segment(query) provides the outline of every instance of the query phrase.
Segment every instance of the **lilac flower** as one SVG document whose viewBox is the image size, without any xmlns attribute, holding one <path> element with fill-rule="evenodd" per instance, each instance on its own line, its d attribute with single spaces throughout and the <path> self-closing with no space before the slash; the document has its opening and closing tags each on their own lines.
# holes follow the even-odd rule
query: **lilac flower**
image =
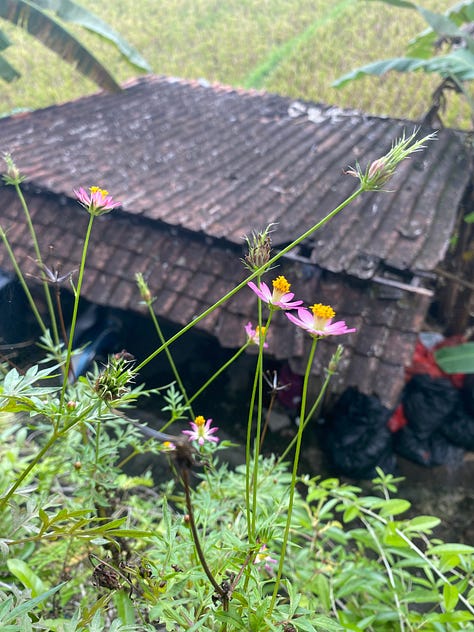
<svg viewBox="0 0 474 632">
<path fill-rule="evenodd" d="M 121 202 L 114 201 L 107 191 L 96 186 L 89 187 L 90 194 L 82 187 L 77 190 L 73 190 L 76 197 L 80 203 L 90 214 L 95 216 L 107 213 L 119 206 L 121 206 Z"/>
<path fill-rule="evenodd" d="M 187 430 L 181 431 L 188 436 L 190 441 L 197 441 L 199 445 L 203 445 L 205 441 L 217 443 L 220 439 L 212 435 L 219 430 L 217 427 L 211 427 L 212 419 L 205 420 L 202 415 L 196 417 L 194 422 L 190 422 L 191 430 Z"/>
<path fill-rule="evenodd" d="M 250 320 L 244 328 L 248 338 L 248 342 L 250 342 L 258 346 L 259 346 L 260 342 L 260 335 L 264 336 L 266 332 L 266 328 L 262 326 L 257 326 L 254 330 L 251 323 Z M 263 347 L 266 348 L 268 347 L 268 343 L 264 342 Z"/>
<path fill-rule="evenodd" d="M 261 282 L 258 288 L 253 282 L 249 282 L 248 285 L 257 295 L 260 299 L 269 305 L 271 309 L 279 308 L 283 310 L 287 310 L 296 308 L 301 305 L 302 305 L 303 301 L 292 301 L 294 293 L 289 292 L 291 286 L 284 276 L 280 276 L 272 281 L 273 289 L 272 292 L 265 283 Z"/>
<path fill-rule="evenodd" d="M 345 321 L 332 322 L 335 315 L 334 310 L 329 306 L 319 304 L 315 304 L 308 309 L 299 307 L 297 317 L 289 313 L 286 314 L 287 318 L 296 325 L 302 328 L 313 336 L 319 337 L 323 337 L 331 335 L 340 335 L 355 332 L 355 328 L 349 329 L 346 325 Z"/>
</svg>

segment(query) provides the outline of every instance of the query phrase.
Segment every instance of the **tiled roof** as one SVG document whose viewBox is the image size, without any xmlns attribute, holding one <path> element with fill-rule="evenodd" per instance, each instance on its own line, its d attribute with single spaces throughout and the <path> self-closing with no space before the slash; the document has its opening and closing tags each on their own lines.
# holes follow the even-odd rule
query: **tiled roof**
<svg viewBox="0 0 474 632">
<path fill-rule="evenodd" d="M 140 300 L 134 273 L 142 271 L 157 299 L 153 307 L 159 316 L 184 326 L 246 277 L 240 261 L 243 235 L 277 221 L 279 226 L 272 236 L 274 246 L 286 244 L 310 227 L 355 189 L 356 180 L 341 173 L 344 167 L 379 157 L 404 130 L 411 132 L 414 124 L 366 116 L 321 105 L 297 103 L 282 97 L 160 77 L 149 77 L 132 83 L 119 95 L 101 94 L 0 121 L 0 151 L 9 151 L 26 179 L 27 196 L 43 254 L 53 245 L 50 263 L 61 265 L 61 273 L 78 267 L 88 214 L 72 199 L 72 189 L 95 184 L 108 189 L 124 206 L 95 220 L 83 289 L 85 298 L 101 305 L 138 310 Z M 291 258 L 285 259 L 278 271 L 293 282 L 292 290 L 307 303 L 326 302 L 358 332 L 344 338 L 346 349 L 333 388 L 354 384 L 367 393 L 376 393 L 387 406 L 394 405 L 430 300 L 427 294 L 394 290 L 378 283 L 378 278 L 393 271 L 409 284 L 412 273 L 431 270 L 444 258 L 460 201 L 469 177 L 463 143 L 456 133 L 444 130 L 426 150 L 404 163 L 390 185 L 394 193 L 366 194 L 322 229 Z M 243 326 L 256 316 L 255 295 L 246 287 L 197 326 L 216 336 L 223 346 L 237 348 L 244 340 Z M 0 187 L 0 218 L 24 271 L 35 276 L 34 255 L 20 206 L 11 187 Z M 294 371 L 303 372 L 310 339 L 277 312 L 270 333 L 270 353 L 279 360 L 288 358 Z M 337 341 L 321 341 L 313 372 L 321 376 Z M 12 269 L 5 249 L 0 246 L 0 267 Z"/>
<path fill-rule="evenodd" d="M 184 326 L 245 278 L 246 273 L 239 260 L 241 253 L 239 248 L 229 247 L 145 220 L 138 221 L 114 212 L 96 219 L 93 226 L 82 293 L 87 299 L 98 304 L 138 311 L 143 309 L 135 282 L 135 272 L 142 272 L 157 299 L 154 308 L 159 317 Z M 338 389 L 346 385 L 356 385 L 364 392 L 377 394 L 386 405 L 393 406 L 403 383 L 403 368 L 408 362 L 429 301 L 428 296 L 403 292 L 388 297 L 383 286 L 321 271 L 317 266 L 285 260 L 276 274 L 284 274 L 293 282 L 292 290 L 309 304 L 315 301 L 332 304 L 339 317 L 357 328 L 357 333 L 344 336 L 345 356 L 331 387 Z M 59 265 L 61 275 L 79 267 L 83 240 L 88 219 L 87 213 L 77 204 L 53 195 L 26 195 L 41 250 L 48 265 Z M 223 346 L 236 348 L 245 341 L 244 326 L 250 318 L 256 323 L 256 299 L 252 291 L 245 287 L 221 309 L 208 316 L 197 326 L 216 337 Z M 21 207 L 12 187 L 0 187 L 2 222 L 23 271 L 29 276 L 38 276 L 38 270 Z M 304 372 L 310 338 L 290 324 L 281 313 L 276 313 L 270 332 L 270 353 L 277 359 L 288 359 L 295 372 Z M 339 340 L 321 341 L 313 372 L 321 376 Z M 12 269 L 5 247 L 0 247 L 0 268 Z"/>
<path fill-rule="evenodd" d="M 11 152 L 22 172 L 39 188 L 70 196 L 74 187 L 98 184 L 123 201 L 124 212 L 239 244 L 243 235 L 277 221 L 274 244 L 288 243 L 338 205 L 355 188 L 356 180 L 341 173 L 346 166 L 380 157 L 403 131 L 412 132 L 413 123 L 373 117 L 316 104 L 298 103 L 284 97 L 162 77 L 150 76 L 131 83 L 122 93 L 96 95 L 0 121 L 0 150 Z M 444 256 L 454 224 L 455 212 L 468 179 L 467 158 L 461 141 L 454 132 L 443 130 L 425 151 L 404 162 L 390 186 L 394 193 L 366 194 L 314 236 L 310 258 L 324 269 L 370 279 L 383 264 L 402 270 L 431 270 Z"/>
</svg>

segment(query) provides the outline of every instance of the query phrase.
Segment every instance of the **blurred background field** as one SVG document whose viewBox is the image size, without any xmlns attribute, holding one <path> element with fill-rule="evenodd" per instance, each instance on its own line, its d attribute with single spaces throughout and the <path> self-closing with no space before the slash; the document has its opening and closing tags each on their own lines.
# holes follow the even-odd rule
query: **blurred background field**
<svg viewBox="0 0 474 632">
<path fill-rule="evenodd" d="M 428 110 L 431 92 L 437 84 L 437 78 L 418 73 L 409 76 L 392 73 L 382 78 L 372 77 L 359 80 L 337 90 L 330 85 L 338 77 L 356 67 L 383 58 L 403 55 L 409 39 L 424 28 L 425 24 L 416 12 L 387 6 L 378 2 L 355 0 L 143 0 L 138 3 L 133 0 L 79 0 L 82 5 L 99 15 L 140 51 L 150 64 L 154 73 L 260 89 L 302 99 L 359 109 L 372 114 L 417 119 Z M 5 56 L 24 76 L 12 84 L 1 83 L 0 112 L 4 114 L 20 108 L 34 109 L 96 92 L 97 88 L 40 44 L 5 21 L 0 25 L 15 45 L 5 51 Z M 80 29 L 67 25 L 108 67 L 120 82 L 137 75 L 137 71 L 122 61 L 115 49 Z M 467 106 L 453 94 L 449 102 L 449 114 L 444 118 L 448 125 L 459 127 L 467 124 Z M 425 0 L 423 6 L 438 11 L 446 10 L 452 3 L 445 0 Z"/>
</svg>

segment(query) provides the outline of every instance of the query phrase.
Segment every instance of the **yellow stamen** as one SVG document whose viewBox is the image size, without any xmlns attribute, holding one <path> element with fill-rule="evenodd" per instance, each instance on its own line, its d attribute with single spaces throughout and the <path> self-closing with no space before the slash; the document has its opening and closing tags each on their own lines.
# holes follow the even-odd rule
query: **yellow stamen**
<svg viewBox="0 0 474 632">
<path fill-rule="evenodd" d="M 256 329 L 256 334 L 264 336 L 266 332 L 266 327 L 264 326 L 257 326 Z"/>
<path fill-rule="evenodd" d="M 91 194 L 100 193 L 103 197 L 107 197 L 109 193 L 108 191 L 97 186 L 91 186 L 90 189 Z"/>
<path fill-rule="evenodd" d="M 173 442 L 168 441 L 164 441 L 162 445 L 163 445 L 163 448 L 168 449 L 172 449 L 174 447 L 172 443 Z"/>
<path fill-rule="evenodd" d="M 279 276 L 272 282 L 274 290 L 278 292 L 283 295 L 289 292 L 291 286 L 284 276 Z"/>
<path fill-rule="evenodd" d="M 329 306 L 321 304 L 313 304 L 310 308 L 314 316 L 321 319 L 328 320 L 334 318 L 336 312 Z"/>
<path fill-rule="evenodd" d="M 194 423 L 199 427 L 203 426 L 206 422 L 205 418 L 201 415 L 196 417 Z"/>
</svg>

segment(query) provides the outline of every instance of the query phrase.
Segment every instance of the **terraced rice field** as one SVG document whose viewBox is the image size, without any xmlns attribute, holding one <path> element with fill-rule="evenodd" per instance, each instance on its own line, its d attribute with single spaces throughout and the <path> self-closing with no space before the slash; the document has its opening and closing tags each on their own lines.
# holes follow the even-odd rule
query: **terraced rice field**
<svg viewBox="0 0 474 632">
<path fill-rule="evenodd" d="M 378 2 L 359 0 L 142 0 L 138 3 L 131 0 L 80 0 L 82 4 L 102 17 L 133 44 L 150 63 L 154 73 L 191 78 L 197 78 L 250 88 L 257 88 L 299 98 L 357 108 L 375 114 L 417 119 L 427 110 L 431 92 L 436 85 L 436 79 L 421 74 L 406 76 L 393 73 L 383 78 L 365 78 L 338 90 L 330 86 L 336 78 L 356 67 L 382 58 L 403 55 L 406 42 L 426 25 L 414 11 L 393 8 Z M 0 26 L 15 44 L 6 51 L 4 56 L 22 72 L 23 77 L 13 84 L 3 84 L 0 96 L 0 113 L 19 108 L 36 108 L 78 97 L 96 91 L 96 87 L 19 29 L 3 22 Z M 107 44 L 77 29 L 71 28 L 113 72 L 121 82 L 138 73 L 120 59 L 118 53 Z M 467 120 L 467 110 L 461 100 L 451 97 L 447 123 L 458 126 Z M 424 7 L 444 11 L 452 3 L 445 0 L 425 0 Z"/>
</svg>

